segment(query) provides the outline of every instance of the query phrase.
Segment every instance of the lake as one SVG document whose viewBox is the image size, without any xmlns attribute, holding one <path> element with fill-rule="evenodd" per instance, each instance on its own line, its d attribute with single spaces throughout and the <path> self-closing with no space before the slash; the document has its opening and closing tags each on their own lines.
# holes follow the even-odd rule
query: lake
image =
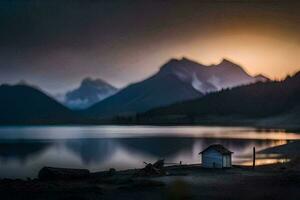
<svg viewBox="0 0 300 200">
<path fill-rule="evenodd" d="M 17 178 L 36 177 L 41 167 L 45 166 L 79 168 L 87 168 L 92 171 L 105 170 L 110 168 L 123 169 L 144 167 L 144 162 L 151 162 L 163 158 L 166 163 L 170 164 L 182 162 L 184 164 L 200 163 L 200 159 L 199 152 L 211 144 L 218 143 L 222 144 L 230 150 L 234 152 L 233 157 L 233 164 L 242 164 L 247 165 L 251 164 L 252 149 L 255 145 L 257 151 L 270 147 L 284 144 L 290 141 L 300 139 L 300 134 L 294 133 L 288 133 L 283 130 L 258 130 L 254 128 L 228 127 L 184 126 L 69 126 L 20 126 L 16 127 L 0 127 L 0 178 Z M 258 155 L 257 163 L 261 164 L 279 162 L 283 160 L 276 157 L 278 155 Z"/>
</svg>

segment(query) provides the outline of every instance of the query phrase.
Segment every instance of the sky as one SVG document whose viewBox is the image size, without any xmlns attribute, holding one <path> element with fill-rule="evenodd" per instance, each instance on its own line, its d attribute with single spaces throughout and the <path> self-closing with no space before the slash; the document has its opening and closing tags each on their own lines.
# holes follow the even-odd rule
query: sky
<svg viewBox="0 0 300 200">
<path fill-rule="evenodd" d="M 183 1 L 139 0 L 116 0 L 112 1 L 82 0 L 1 0 L 0 8 L 0 83 L 16 83 L 22 80 L 37 86 L 52 94 L 61 93 L 78 86 L 84 77 L 101 78 L 118 87 L 123 87 L 133 82 L 140 81 L 158 71 L 160 66 L 172 58 L 186 57 L 204 64 L 218 64 L 224 57 L 242 66 L 250 75 L 263 74 L 273 79 L 281 79 L 300 70 L 300 3 L 296 1 L 275 1 L 267 0 L 261 1 L 237 0 L 231 1 L 213 0 L 197 1 L 187 0 Z"/>
</svg>

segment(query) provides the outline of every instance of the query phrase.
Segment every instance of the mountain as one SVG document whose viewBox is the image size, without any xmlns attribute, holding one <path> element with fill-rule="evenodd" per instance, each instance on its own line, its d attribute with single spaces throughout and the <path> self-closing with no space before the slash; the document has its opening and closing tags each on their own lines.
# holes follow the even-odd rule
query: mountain
<svg viewBox="0 0 300 200">
<path fill-rule="evenodd" d="M 296 123 L 300 124 L 300 71 L 296 74 L 280 82 L 277 81 L 261 82 L 249 85 L 237 87 L 232 89 L 228 89 L 206 95 L 205 97 L 198 99 L 179 103 L 164 107 L 151 110 L 143 115 L 140 120 L 145 119 L 149 119 L 153 121 L 159 121 L 172 119 L 176 118 L 177 121 L 179 118 L 183 119 L 202 122 L 209 119 L 213 121 L 218 118 L 219 119 L 257 119 L 264 120 L 266 123 L 271 120 L 283 121 L 283 117 L 290 120 L 293 119 L 295 124 Z"/>
<path fill-rule="evenodd" d="M 76 119 L 74 113 L 56 101 L 39 90 L 35 88 L 25 85 L 0 85 L 0 124 L 40 124 L 63 123 L 67 123 L 72 121 Z"/>
<path fill-rule="evenodd" d="M 219 64 L 215 65 L 206 66 L 190 60 L 185 58 L 183 58 L 180 60 L 173 59 L 161 68 L 161 72 L 166 73 L 173 73 L 177 75 L 181 80 L 188 83 L 192 85 L 195 89 L 204 94 L 212 92 L 221 90 L 222 89 L 235 87 L 241 85 L 252 83 L 259 81 L 267 81 L 268 79 L 262 75 L 258 75 L 253 77 L 246 73 L 242 67 L 224 58 Z"/>
<path fill-rule="evenodd" d="M 172 59 L 161 67 L 157 73 L 143 81 L 132 84 L 113 95 L 87 109 L 84 113 L 89 116 L 94 118 L 109 117 L 117 115 L 128 115 L 146 111 L 152 108 L 168 105 L 173 103 L 198 98 L 210 92 L 221 90 L 221 89 L 234 87 L 239 85 L 253 83 L 263 79 L 261 75 L 258 79 L 249 75 L 239 66 L 225 59 L 218 65 L 208 66 L 203 65 L 185 58 L 179 59 Z"/>
<path fill-rule="evenodd" d="M 118 91 L 118 89 L 106 82 L 100 79 L 96 79 L 86 78 L 81 82 L 81 84 L 78 88 L 71 91 L 67 92 L 63 101 L 64 104 L 70 108 L 75 109 L 83 109 L 88 107 L 114 94 Z"/>
</svg>

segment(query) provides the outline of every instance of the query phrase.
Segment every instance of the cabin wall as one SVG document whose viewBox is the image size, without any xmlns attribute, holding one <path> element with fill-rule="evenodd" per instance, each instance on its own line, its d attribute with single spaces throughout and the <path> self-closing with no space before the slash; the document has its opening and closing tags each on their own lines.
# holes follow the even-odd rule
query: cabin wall
<svg viewBox="0 0 300 200">
<path fill-rule="evenodd" d="M 221 154 L 217 151 L 213 149 L 208 149 L 207 151 L 203 152 L 202 157 L 202 166 L 206 168 L 223 168 L 223 158 L 222 154 Z"/>
<path fill-rule="evenodd" d="M 231 161 L 231 155 L 223 155 L 223 167 L 228 168 L 230 168 L 232 166 Z"/>
</svg>

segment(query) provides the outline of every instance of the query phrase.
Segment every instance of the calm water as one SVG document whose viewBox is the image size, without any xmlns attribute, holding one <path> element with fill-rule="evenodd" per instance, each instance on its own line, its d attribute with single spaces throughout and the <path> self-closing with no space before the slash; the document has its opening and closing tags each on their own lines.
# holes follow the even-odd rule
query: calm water
<svg viewBox="0 0 300 200">
<path fill-rule="evenodd" d="M 300 140 L 300 134 L 290 133 L 286 133 L 282 130 L 271 130 L 259 131 L 253 128 L 210 127 L 198 126 L 165 127 L 149 126 L 85 126 L 81 127 L 73 126 L 47 126 L 33 127 L 27 126 L 25 127 L 0 127 L 0 178 L 17 178 L 36 177 L 39 169 L 44 166 L 66 167 L 77 168 L 87 168 L 92 171 L 103 170 L 111 168 L 122 169 L 144 167 L 143 161 L 152 162 L 160 158 L 164 158 L 167 163 L 200 163 L 200 157 L 198 153 L 210 144 L 217 143 L 221 143 L 234 152 L 233 157 L 233 163 L 238 164 L 248 164 L 251 159 L 252 146 L 255 146 L 258 151 L 270 147 L 284 144 L 291 140 Z M 261 154 L 261 159 L 257 160 L 259 164 L 277 162 L 278 159 Z"/>
</svg>

